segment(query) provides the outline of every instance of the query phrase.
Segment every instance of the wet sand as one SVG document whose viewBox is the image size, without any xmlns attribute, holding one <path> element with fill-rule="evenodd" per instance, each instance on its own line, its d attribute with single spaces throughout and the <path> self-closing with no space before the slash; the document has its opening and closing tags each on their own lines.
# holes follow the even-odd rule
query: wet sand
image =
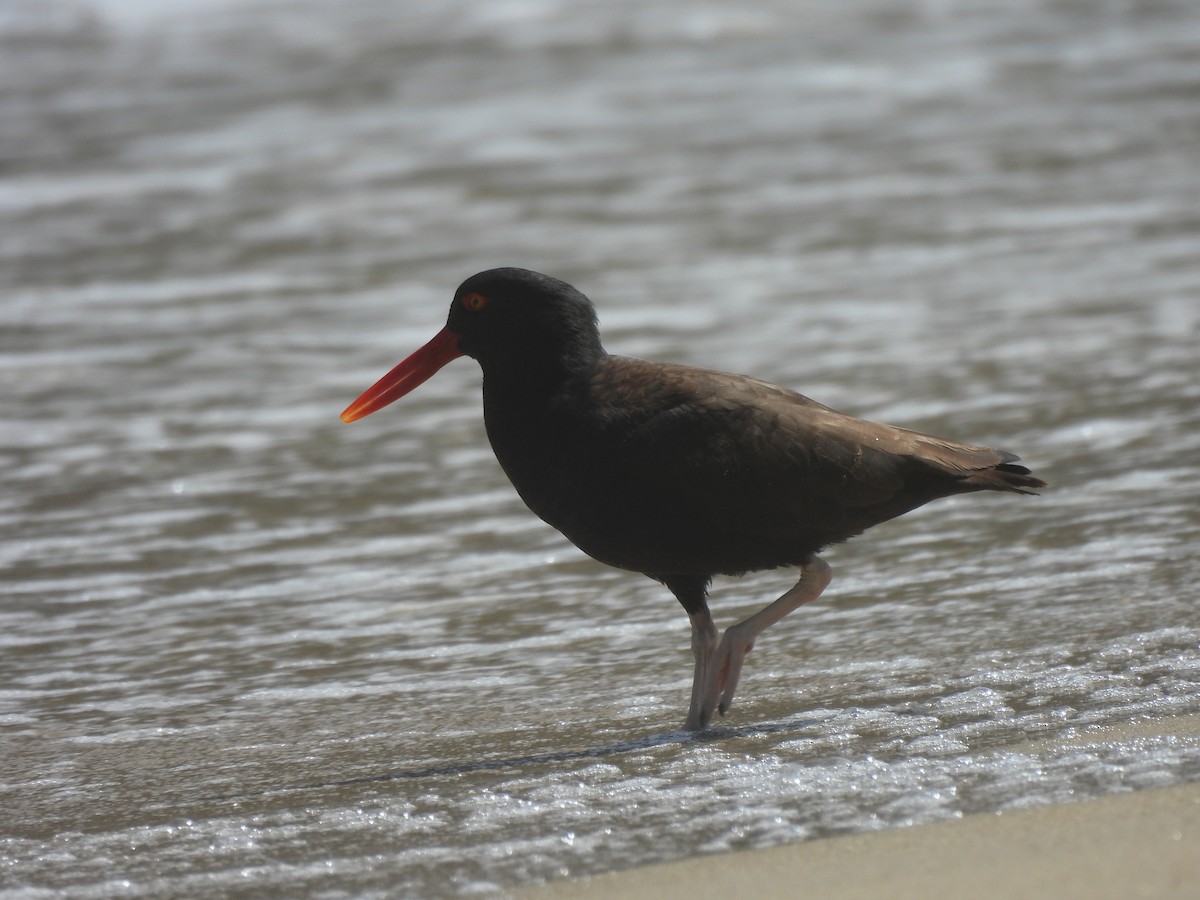
<svg viewBox="0 0 1200 900">
<path fill-rule="evenodd" d="M 817 896 L 827 900 L 847 898 L 1014 897 L 1061 900 L 1128 897 L 1193 898 L 1200 895 L 1200 781 L 1183 785 L 1139 790 L 1078 802 L 982 814 L 910 827 L 807 842 L 757 851 L 707 856 L 579 880 L 555 882 L 518 895 L 528 899 L 563 900 L 606 897 L 643 898 L 752 896 L 758 898 Z M 1200 734 L 1200 716 L 1161 719 L 1078 734 L 1077 740 L 1180 737 Z M 1072 738 L 1044 742 L 1047 750 L 1071 744 Z M 1020 750 L 1037 752 L 1040 747 L 1028 744 Z"/>
</svg>

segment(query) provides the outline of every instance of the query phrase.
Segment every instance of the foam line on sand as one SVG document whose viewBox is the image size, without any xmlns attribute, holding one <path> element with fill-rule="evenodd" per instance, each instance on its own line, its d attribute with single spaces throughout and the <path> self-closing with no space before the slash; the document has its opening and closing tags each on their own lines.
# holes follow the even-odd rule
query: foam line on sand
<svg viewBox="0 0 1200 900">
<path fill-rule="evenodd" d="M 1109 898 L 1200 898 L 1200 781 L 1171 787 L 1140 790 L 1076 802 L 972 815 L 928 824 L 806 842 L 762 850 L 711 855 L 581 879 L 560 881 L 522 891 L 525 900 L 592 900 L 619 896 L 625 900 L 654 900 L 752 897 L 756 899 L 818 897 L 824 900 L 864 900 L 953 897 L 1063 900 Z M 1184 716 L 1095 731 L 1044 742 L 1059 748 L 1075 743 L 1175 735 L 1193 737 L 1200 735 L 1200 717 Z"/>
</svg>

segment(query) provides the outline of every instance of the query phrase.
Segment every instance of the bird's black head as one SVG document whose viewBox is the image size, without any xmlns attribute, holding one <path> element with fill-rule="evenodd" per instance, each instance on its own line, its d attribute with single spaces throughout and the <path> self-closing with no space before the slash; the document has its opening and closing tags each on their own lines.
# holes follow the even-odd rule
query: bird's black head
<svg viewBox="0 0 1200 900">
<path fill-rule="evenodd" d="M 478 360 L 486 373 L 512 374 L 548 367 L 570 372 L 591 365 L 603 355 L 594 308 L 586 296 L 565 282 L 540 273 L 518 268 L 498 268 L 479 273 L 466 280 L 458 289 L 452 303 L 446 328 L 458 336 L 458 347 L 461 352 Z"/>
<path fill-rule="evenodd" d="M 524 388 L 536 385 L 552 388 L 558 379 L 590 371 L 605 354 L 600 342 L 594 307 L 584 295 L 566 283 L 536 272 L 517 268 L 497 268 L 470 277 L 457 289 L 445 329 L 373 385 L 341 414 L 347 423 L 372 413 L 415 389 L 445 364 L 464 354 L 479 360 L 486 379 L 521 383 Z"/>
</svg>

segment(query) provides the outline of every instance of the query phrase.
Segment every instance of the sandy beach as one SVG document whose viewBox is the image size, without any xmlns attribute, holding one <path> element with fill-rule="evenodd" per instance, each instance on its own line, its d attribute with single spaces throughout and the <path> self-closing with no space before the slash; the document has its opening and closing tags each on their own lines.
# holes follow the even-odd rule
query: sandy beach
<svg viewBox="0 0 1200 900">
<path fill-rule="evenodd" d="M 518 895 L 529 900 L 587 900 L 604 897 L 655 900 L 683 895 L 693 898 L 747 896 L 762 898 L 818 896 L 828 900 L 951 897 L 1019 898 L 1190 898 L 1200 897 L 1200 781 L 1182 785 L 1125 792 L 1077 802 L 983 814 L 881 832 L 860 834 L 742 853 L 713 855 L 583 879 L 554 882 Z M 1020 749 L 1051 753 L 1075 742 L 1172 736 L 1193 737 L 1200 733 L 1200 717 L 1177 717 L 1095 731 Z"/>
</svg>

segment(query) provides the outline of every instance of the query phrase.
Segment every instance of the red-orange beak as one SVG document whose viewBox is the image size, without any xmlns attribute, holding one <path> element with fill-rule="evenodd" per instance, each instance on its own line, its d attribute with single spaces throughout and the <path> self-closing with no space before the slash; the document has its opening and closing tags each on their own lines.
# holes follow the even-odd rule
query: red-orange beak
<svg viewBox="0 0 1200 900">
<path fill-rule="evenodd" d="M 356 399 L 341 415 L 342 421 L 349 423 L 373 413 L 417 388 L 450 361 L 463 355 L 458 348 L 459 335 L 445 328 L 430 341 L 399 364 Z"/>
</svg>

